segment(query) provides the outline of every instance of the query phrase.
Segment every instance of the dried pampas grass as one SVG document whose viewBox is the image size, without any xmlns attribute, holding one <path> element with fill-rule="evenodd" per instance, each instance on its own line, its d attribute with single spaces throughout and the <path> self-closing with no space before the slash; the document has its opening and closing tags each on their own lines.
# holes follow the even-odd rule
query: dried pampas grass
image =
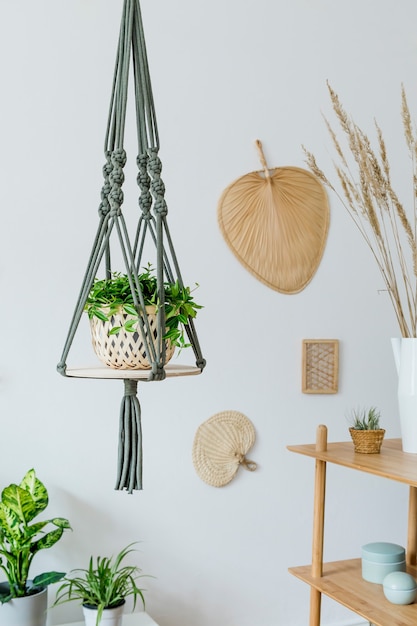
<svg viewBox="0 0 417 626">
<path fill-rule="evenodd" d="M 370 249 L 381 273 L 396 314 L 402 337 L 416 337 L 417 327 L 417 246 L 416 242 L 417 222 L 417 134 L 412 122 L 404 88 L 402 86 L 402 103 L 401 110 L 404 135 L 410 161 L 410 175 L 413 201 L 407 213 L 392 185 L 390 167 L 383 135 L 377 123 L 375 127 L 377 138 L 377 149 L 374 150 L 368 137 L 346 113 L 337 94 L 328 83 L 331 101 L 344 141 L 345 149 L 335 131 L 325 117 L 325 121 L 338 159 L 335 163 L 338 187 L 331 182 L 319 167 L 313 154 L 303 147 L 309 168 L 321 182 L 334 192 L 348 211 Z"/>
</svg>

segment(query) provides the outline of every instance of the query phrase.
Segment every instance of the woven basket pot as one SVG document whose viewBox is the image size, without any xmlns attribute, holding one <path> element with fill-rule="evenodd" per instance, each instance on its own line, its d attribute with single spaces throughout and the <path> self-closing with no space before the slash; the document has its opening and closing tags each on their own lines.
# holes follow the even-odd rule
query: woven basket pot
<svg viewBox="0 0 417 626">
<path fill-rule="evenodd" d="M 380 452 L 381 447 L 385 433 L 385 429 L 369 430 L 358 430 L 350 427 L 349 431 L 354 444 L 354 448 L 356 453 L 373 454 L 381 453 Z"/>
<path fill-rule="evenodd" d="M 121 312 L 112 315 L 108 321 L 102 321 L 95 317 L 90 319 L 90 325 L 93 348 L 97 356 L 105 365 L 115 369 L 125 369 L 146 370 L 151 368 L 151 362 L 148 357 L 145 344 L 140 329 L 135 333 L 127 332 L 122 328 L 117 334 L 108 336 L 113 327 L 122 326 L 130 319 L 135 319 L 132 315 Z M 157 319 L 156 308 L 152 306 L 146 306 L 146 312 L 151 334 L 151 340 L 155 346 L 157 355 L 159 353 L 157 346 Z M 168 339 L 165 343 L 166 355 L 166 364 L 172 357 L 176 348 Z M 145 335 L 148 336 L 145 324 Z M 105 308 L 102 312 L 107 313 Z"/>
</svg>

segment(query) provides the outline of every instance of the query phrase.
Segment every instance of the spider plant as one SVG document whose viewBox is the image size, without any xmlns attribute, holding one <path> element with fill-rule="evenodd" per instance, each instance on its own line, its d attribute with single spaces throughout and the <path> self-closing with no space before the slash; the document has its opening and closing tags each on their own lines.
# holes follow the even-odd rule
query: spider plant
<svg viewBox="0 0 417 626">
<path fill-rule="evenodd" d="M 132 565 L 121 565 L 127 555 L 133 551 L 134 542 L 122 549 L 116 557 L 90 557 L 88 568 L 84 569 L 74 569 L 65 577 L 57 592 L 54 606 L 67 602 L 77 600 L 85 607 L 97 610 L 96 626 L 99 626 L 104 609 L 114 608 L 123 604 L 128 596 L 133 596 L 133 611 L 139 596 L 145 606 L 143 591 L 136 585 L 136 580 L 143 576 L 139 567 Z"/>
</svg>

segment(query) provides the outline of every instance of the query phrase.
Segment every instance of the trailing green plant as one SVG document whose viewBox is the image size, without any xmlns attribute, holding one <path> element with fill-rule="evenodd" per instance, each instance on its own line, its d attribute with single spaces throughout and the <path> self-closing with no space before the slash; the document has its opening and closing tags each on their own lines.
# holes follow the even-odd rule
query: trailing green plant
<svg viewBox="0 0 417 626">
<path fill-rule="evenodd" d="M 31 523 L 36 517 L 46 509 L 49 501 L 48 493 L 44 485 L 36 476 L 34 469 L 30 469 L 25 475 L 20 485 L 12 484 L 2 490 L 0 505 L 0 569 L 5 573 L 8 585 L 1 585 L 0 594 L 0 600 L 2 604 L 14 598 L 30 595 L 50 584 L 59 581 L 64 577 L 66 573 L 52 571 L 35 576 L 32 581 L 28 579 L 30 570 L 34 556 L 41 550 L 52 547 L 63 535 L 64 530 L 71 528 L 67 519 L 59 517 Z M 56 527 L 45 533 L 45 529 L 49 525 Z"/>
<path fill-rule="evenodd" d="M 138 302 L 140 302 L 137 286 L 133 277 L 126 274 L 113 273 L 110 279 L 95 279 L 86 302 L 85 306 L 89 319 L 96 317 L 103 321 L 109 321 L 114 314 L 123 313 L 134 317 L 127 320 L 123 326 L 115 326 L 110 330 L 109 335 L 118 334 L 122 327 L 128 332 L 137 332 L 140 311 L 136 308 L 132 291 L 132 287 Z M 164 281 L 164 299 L 166 332 L 163 338 L 181 349 L 188 347 L 185 328 L 189 318 L 195 318 L 198 310 L 204 307 L 195 302 L 190 287 L 181 286 L 177 279 L 174 283 Z M 138 282 L 145 306 L 153 306 L 157 308 L 162 305 L 158 295 L 157 280 L 152 267 L 149 263 L 142 273 L 138 275 Z"/>
<path fill-rule="evenodd" d="M 133 610 L 135 609 L 137 598 L 141 599 L 145 608 L 145 602 L 143 591 L 136 584 L 137 579 L 144 576 L 140 568 L 132 565 L 122 565 L 122 562 L 128 554 L 134 551 L 132 547 L 135 543 L 127 545 L 116 557 L 90 557 L 88 569 L 74 569 L 64 579 L 57 592 L 54 606 L 60 604 L 76 600 L 80 601 L 82 605 L 90 608 L 97 609 L 96 625 L 99 626 L 104 609 L 114 608 L 123 604 L 127 596 L 133 596 Z"/>
<path fill-rule="evenodd" d="M 380 413 L 375 407 L 371 407 L 368 409 L 356 409 L 352 411 L 351 424 L 351 428 L 358 430 L 380 430 Z"/>
</svg>

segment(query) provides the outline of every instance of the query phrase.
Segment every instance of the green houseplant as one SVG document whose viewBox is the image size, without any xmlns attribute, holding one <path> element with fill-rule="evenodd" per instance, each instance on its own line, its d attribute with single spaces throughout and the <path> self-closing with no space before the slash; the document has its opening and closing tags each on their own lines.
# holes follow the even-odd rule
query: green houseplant
<svg viewBox="0 0 417 626">
<path fill-rule="evenodd" d="M 104 612 L 121 607 L 122 612 L 126 597 L 133 596 L 133 610 L 134 610 L 138 596 L 145 607 L 143 591 L 136 584 L 137 579 L 143 576 L 139 567 L 132 565 L 121 565 L 126 556 L 133 551 L 134 542 L 122 549 L 116 557 L 90 557 L 88 568 L 84 569 L 74 569 L 64 579 L 57 592 L 54 606 L 60 604 L 71 601 L 79 601 L 83 607 L 86 624 L 92 613 L 95 626 L 99 626 Z M 121 613 L 116 617 L 115 624 L 119 625 L 121 621 Z M 108 619 L 105 624 L 109 624 Z"/>
<path fill-rule="evenodd" d="M 85 304 L 85 310 L 89 316 L 93 339 L 93 345 L 98 357 L 108 365 L 115 367 L 137 367 L 131 365 L 129 358 L 125 361 L 126 346 L 132 346 L 132 352 L 141 354 L 145 351 L 141 328 L 145 327 L 144 333 L 148 335 L 144 315 L 148 320 L 152 341 L 156 341 L 156 316 L 159 307 L 163 304 L 165 315 L 165 333 L 162 339 L 166 341 L 167 362 L 176 348 L 182 349 L 188 347 L 185 326 L 190 318 L 195 318 L 201 306 L 194 301 L 191 288 L 180 284 L 177 279 L 174 283 L 168 281 L 164 281 L 164 302 L 159 298 L 156 274 L 150 264 L 138 276 L 138 285 L 133 277 L 126 274 L 114 273 L 108 279 L 95 279 Z M 147 354 L 139 369 L 146 369 L 150 366 Z M 113 357 L 117 352 L 117 356 L 114 360 L 107 356 L 107 346 L 110 346 Z M 143 297 L 144 311 L 140 304 L 139 289 Z M 139 307 L 135 305 L 134 293 Z M 109 342 L 106 338 L 111 338 Z"/>
<path fill-rule="evenodd" d="M 33 522 L 36 517 L 45 510 L 48 504 L 48 492 L 42 482 L 36 477 L 35 470 L 31 469 L 26 474 L 20 484 L 11 484 L 2 490 L 0 505 L 0 569 L 5 573 L 7 580 L 7 590 L 3 587 L 0 593 L 0 602 L 5 603 L 14 598 L 30 595 L 41 588 L 58 581 L 63 577 L 65 573 L 51 572 L 43 573 L 29 580 L 29 571 L 34 557 L 40 550 L 52 547 L 61 537 L 65 529 L 70 529 L 70 525 L 67 519 L 61 518 L 53 518 L 48 520 Z M 45 528 L 48 524 L 56 527 L 45 534 Z"/>
<path fill-rule="evenodd" d="M 385 430 L 380 427 L 380 413 L 376 407 L 361 409 L 356 409 L 352 411 L 351 420 L 351 426 L 349 430 L 351 436 L 355 447 L 355 452 L 362 453 L 379 453 L 385 433 Z"/>
<path fill-rule="evenodd" d="M 36 476 L 34 468 L 27 472 L 19 485 L 13 483 L 3 489 L 0 502 L 0 568 L 5 574 L 7 581 L 0 583 L 0 623 L 10 626 L 44 626 L 46 622 L 47 596 L 47 586 L 62 579 L 66 574 L 54 571 L 42 573 L 29 580 L 29 575 L 34 557 L 41 550 L 52 547 L 63 535 L 64 530 L 71 528 L 68 520 L 63 518 L 54 518 L 41 521 L 34 521 L 48 506 L 48 493 L 44 485 Z M 47 526 L 55 527 L 47 532 Z"/>
</svg>

